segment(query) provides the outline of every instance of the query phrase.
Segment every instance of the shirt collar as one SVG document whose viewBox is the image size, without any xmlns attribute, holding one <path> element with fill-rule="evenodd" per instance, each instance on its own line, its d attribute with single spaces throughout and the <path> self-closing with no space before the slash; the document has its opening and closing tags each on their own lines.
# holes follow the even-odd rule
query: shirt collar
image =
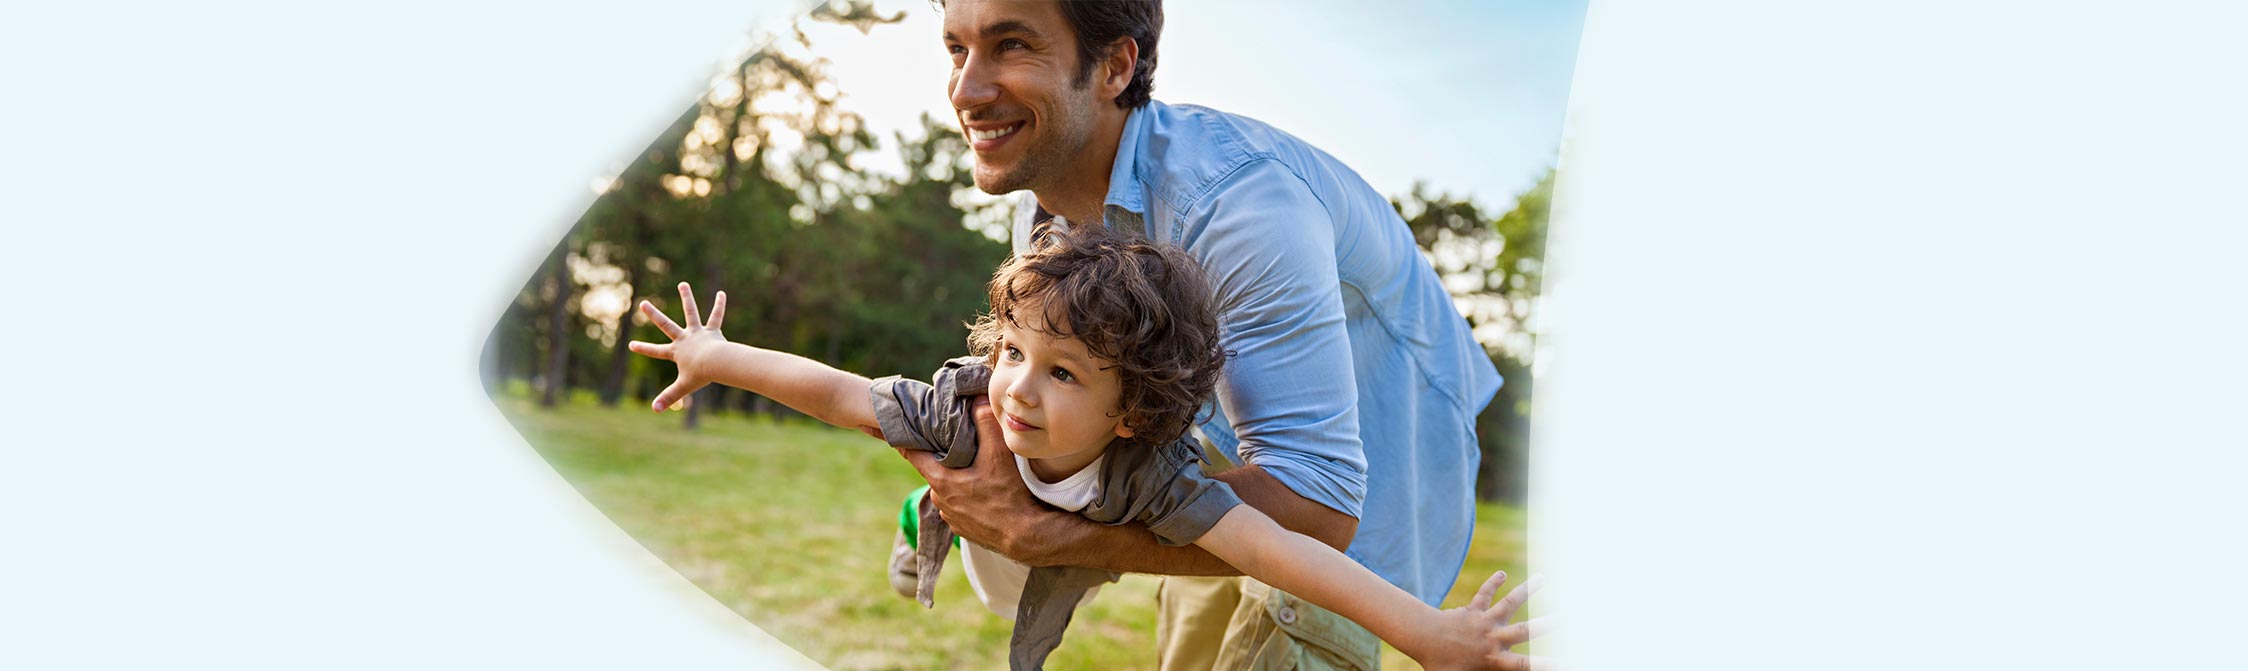
<svg viewBox="0 0 2248 671">
<path fill-rule="evenodd" d="M 1135 177 L 1139 153 L 1150 124 L 1151 112 L 1161 102 L 1151 101 L 1130 111 L 1123 128 L 1109 178 L 1109 189 L 1104 201 L 1104 210 L 1111 211 L 1116 207 L 1134 214 L 1145 215 L 1145 189 Z"/>
</svg>

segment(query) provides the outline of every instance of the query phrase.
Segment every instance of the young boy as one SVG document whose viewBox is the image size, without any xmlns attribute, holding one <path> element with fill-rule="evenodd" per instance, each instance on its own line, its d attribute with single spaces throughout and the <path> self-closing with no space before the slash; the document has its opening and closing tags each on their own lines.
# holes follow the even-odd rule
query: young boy
<svg viewBox="0 0 2248 671">
<path fill-rule="evenodd" d="M 1197 411 L 1210 399 L 1223 359 L 1210 287 L 1191 257 L 1177 249 L 1087 226 L 1048 235 L 1034 251 L 1008 260 L 989 283 L 990 311 L 974 324 L 970 341 L 975 356 L 947 361 L 928 384 L 891 377 L 872 381 L 798 356 L 726 342 L 720 331 L 726 294 L 718 293 L 707 324 L 700 322 L 690 286 L 679 285 L 688 325 L 680 327 L 644 301 L 640 307 L 673 343 L 631 342 L 633 352 L 678 363 L 679 379 L 653 401 L 658 412 L 713 381 L 751 390 L 837 426 L 859 429 L 899 447 L 935 452 L 948 467 L 966 467 L 976 454 L 975 425 L 968 414 L 972 397 L 987 394 L 1030 491 L 1050 504 L 1107 524 L 1142 523 L 1166 545 L 1195 544 L 1256 579 L 1350 618 L 1429 668 L 1528 669 L 1533 660 L 1506 650 L 1536 635 L 1542 620 L 1506 623 L 1538 583 L 1525 583 L 1492 608 L 1503 573 L 1492 575 L 1467 607 L 1438 612 L 1323 543 L 1282 528 L 1200 471 L 1201 447 L 1185 434 Z M 1081 568 L 1027 567 L 968 542 L 961 550 L 977 593 L 994 612 L 1016 614 L 1010 666 L 1036 669 L 1056 645 L 1074 607 L 1114 573 Z M 914 594 L 928 605 L 937 570 L 953 537 L 927 503 L 920 506 Z"/>
</svg>

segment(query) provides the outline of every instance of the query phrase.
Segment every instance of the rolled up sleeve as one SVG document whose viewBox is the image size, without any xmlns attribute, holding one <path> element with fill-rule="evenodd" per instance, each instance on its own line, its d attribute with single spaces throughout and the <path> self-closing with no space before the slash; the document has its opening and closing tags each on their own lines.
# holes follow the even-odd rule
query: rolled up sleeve
<svg viewBox="0 0 2248 671">
<path fill-rule="evenodd" d="M 1232 354 L 1217 389 L 1217 401 L 1240 442 L 1238 453 L 1246 463 L 1255 464 L 1301 496 L 1353 517 L 1360 517 L 1366 490 L 1366 460 L 1359 432 L 1356 383 L 1344 312 L 1331 217 L 1311 189 L 1278 161 L 1262 160 L 1247 164 L 1219 183 L 1195 209 L 1205 220 L 1187 232 L 1186 247 L 1207 267 L 1218 296 L 1222 337 Z"/>
<path fill-rule="evenodd" d="M 941 441 L 951 433 L 940 422 L 943 408 L 938 405 L 933 385 L 895 375 L 871 381 L 869 395 L 879 427 L 886 442 L 895 447 L 940 453 L 949 446 Z"/>
<path fill-rule="evenodd" d="M 976 428 L 970 416 L 972 398 L 986 394 L 990 371 L 977 357 L 960 357 L 948 361 L 933 374 L 930 384 L 893 375 L 875 380 L 869 385 L 869 397 L 885 441 L 895 447 L 933 452 L 947 467 L 960 468 L 972 463 L 976 453 Z"/>
<path fill-rule="evenodd" d="M 1207 477 L 1197 464 L 1189 462 L 1177 470 L 1173 476 L 1163 479 L 1159 490 L 1150 493 L 1150 503 L 1142 509 L 1146 527 L 1166 546 L 1181 546 L 1191 544 L 1198 540 L 1228 512 L 1243 502 L 1228 484 Z"/>
</svg>

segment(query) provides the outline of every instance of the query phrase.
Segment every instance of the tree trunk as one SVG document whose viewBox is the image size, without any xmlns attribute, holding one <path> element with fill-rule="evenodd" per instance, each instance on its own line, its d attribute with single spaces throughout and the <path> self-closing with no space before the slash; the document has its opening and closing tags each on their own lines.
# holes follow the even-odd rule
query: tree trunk
<svg viewBox="0 0 2248 671">
<path fill-rule="evenodd" d="M 615 407 L 622 398 L 630 360 L 629 344 L 634 338 L 633 317 L 640 294 L 641 264 L 632 262 L 637 253 L 626 253 L 625 280 L 630 290 L 630 298 L 627 309 L 618 317 L 615 327 L 616 337 L 604 382 L 599 392 L 600 404 L 605 407 Z"/>
<path fill-rule="evenodd" d="M 540 404 L 547 408 L 555 407 L 562 398 L 568 364 L 569 334 L 568 304 L 571 292 L 567 263 L 568 246 L 566 241 L 555 249 L 549 260 L 548 280 L 555 293 L 549 312 L 548 355 L 544 387 Z"/>
</svg>

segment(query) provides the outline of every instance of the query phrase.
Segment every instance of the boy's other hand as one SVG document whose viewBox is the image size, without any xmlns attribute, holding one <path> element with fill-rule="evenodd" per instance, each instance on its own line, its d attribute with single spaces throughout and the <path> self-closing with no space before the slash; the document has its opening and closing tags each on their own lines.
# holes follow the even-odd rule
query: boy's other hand
<svg viewBox="0 0 2248 671">
<path fill-rule="evenodd" d="M 711 382 L 704 368 L 708 356 L 727 342 L 720 330 L 724 315 L 727 295 L 722 291 L 717 292 L 707 323 L 701 319 L 690 284 L 683 282 L 678 285 L 681 296 L 686 323 L 684 327 L 674 322 L 644 299 L 637 307 L 673 342 L 660 344 L 634 340 L 627 345 L 630 351 L 646 356 L 674 362 L 678 368 L 678 378 L 655 398 L 651 407 L 657 412 L 663 412 Z"/>
<path fill-rule="evenodd" d="M 1496 669 L 1502 671 L 1548 671 L 1557 667 L 1551 659 L 1514 653 L 1511 649 L 1543 634 L 1551 625 L 1547 616 L 1509 624 L 1527 599 L 1543 585 L 1543 578 L 1535 576 L 1522 583 L 1494 603 L 1493 598 L 1508 577 L 1502 570 L 1488 578 L 1466 607 L 1442 611 L 1441 645 L 1413 656 L 1429 669 Z"/>
</svg>

